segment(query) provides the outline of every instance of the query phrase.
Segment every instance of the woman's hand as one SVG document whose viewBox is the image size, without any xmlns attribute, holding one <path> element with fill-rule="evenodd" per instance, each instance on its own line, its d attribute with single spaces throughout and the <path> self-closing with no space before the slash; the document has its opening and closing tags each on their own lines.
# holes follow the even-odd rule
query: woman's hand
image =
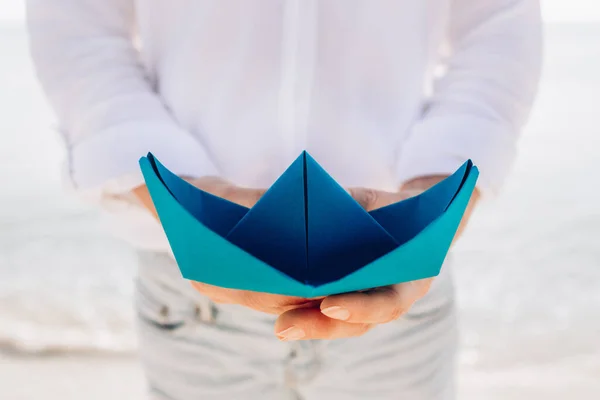
<svg viewBox="0 0 600 400">
<path fill-rule="evenodd" d="M 244 206 L 250 208 L 262 197 L 266 190 L 262 189 L 255 189 L 238 187 L 223 179 L 216 177 L 208 176 L 200 178 L 183 178 L 188 182 L 197 187 L 205 191 L 214 195 Z M 157 217 L 156 211 L 146 185 L 142 185 L 133 190 L 134 195 L 140 200 L 145 207 Z"/>
<path fill-rule="evenodd" d="M 417 300 L 426 295 L 434 279 L 430 278 L 366 291 L 330 296 L 323 299 L 319 308 L 312 308 L 292 309 L 281 314 L 276 322 L 275 331 L 280 340 L 331 339 L 359 336 L 365 333 L 377 325 L 393 321 L 406 313 Z M 419 194 L 445 178 L 445 176 L 437 176 L 417 179 L 404 185 L 399 192 L 393 193 L 358 188 L 349 190 L 352 196 L 368 211 L 382 207 Z M 456 235 L 455 240 L 462 232 L 480 195 L 476 191 L 473 196 Z"/>
<path fill-rule="evenodd" d="M 223 288 L 192 281 L 192 286 L 201 293 L 216 303 L 227 304 L 238 304 L 262 312 L 279 315 L 289 310 L 304 307 L 318 307 L 320 301 L 302 298 Z M 249 208 L 253 206 L 260 198 L 266 190 L 243 188 L 236 186 L 220 178 L 214 177 L 204 177 L 197 179 L 185 179 L 192 184 L 207 192 Z M 145 185 L 134 189 L 133 193 L 154 216 L 158 218 L 150 195 Z"/>
<path fill-rule="evenodd" d="M 275 325 L 275 333 L 280 340 L 330 339 L 359 336 L 365 333 L 376 325 L 396 320 L 410 309 L 413 304 L 427 293 L 433 280 L 430 278 L 366 291 L 331 296 L 318 299 L 310 299 L 223 288 L 198 282 L 191 282 L 193 287 L 216 303 L 237 304 L 262 312 L 279 315 Z M 444 178 L 440 176 L 417 179 L 405 185 L 396 193 L 360 188 L 349 189 L 350 194 L 368 211 L 382 207 L 419 194 Z M 197 179 L 188 179 L 189 182 L 205 191 L 247 207 L 252 207 L 266 190 L 241 188 L 214 176 Z M 146 186 L 135 188 L 134 193 L 146 208 L 156 216 L 156 212 Z M 455 238 L 459 236 L 467 222 L 478 198 L 479 193 L 475 192 Z"/>
</svg>

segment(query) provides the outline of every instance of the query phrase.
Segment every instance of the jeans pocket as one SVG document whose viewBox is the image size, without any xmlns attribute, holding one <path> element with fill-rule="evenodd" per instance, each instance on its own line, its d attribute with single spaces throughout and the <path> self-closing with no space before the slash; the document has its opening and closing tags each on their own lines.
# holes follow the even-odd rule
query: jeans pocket
<svg viewBox="0 0 600 400">
<path fill-rule="evenodd" d="M 151 282 L 147 282 L 137 279 L 135 287 L 135 308 L 139 319 L 146 324 L 163 331 L 169 331 L 173 332 L 183 327 L 187 324 L 196 321 L 199 309 L 192 304 L 185 296 L 180 295 Z"/>
</svg>

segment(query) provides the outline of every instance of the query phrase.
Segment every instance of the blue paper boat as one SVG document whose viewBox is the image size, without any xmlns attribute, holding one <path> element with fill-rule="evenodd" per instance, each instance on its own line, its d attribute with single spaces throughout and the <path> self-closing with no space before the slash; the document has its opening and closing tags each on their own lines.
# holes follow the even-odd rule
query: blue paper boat
<svg viewBox="0 0 600 400">
<path fill-rule="evenodd" d="M 230 202 L 198 189 L 172 173 L 150 153 L 139 161 L 149 191 L 181 272 L 184 278 L 222 287 L 310 298 L 372 288 L 436 276 L 439 272 L 473 191 L 479 172 L 469 159 L 452 175 L 420 195 L 367 213 L 309 154 L 304 151 L 251 209 Z"/>
</svg>

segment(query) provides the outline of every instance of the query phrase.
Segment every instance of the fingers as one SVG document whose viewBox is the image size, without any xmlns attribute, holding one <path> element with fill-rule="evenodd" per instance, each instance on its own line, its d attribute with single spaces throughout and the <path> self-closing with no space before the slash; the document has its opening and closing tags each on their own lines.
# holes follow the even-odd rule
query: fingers
<svg viewBox="0 0 600 400">
<path fill-rule="evenodd" d="M 132 190 L 133 194 L 138 200 L 154 217 L 158 219 L 158 216 L 153 202 L 146 185 L 142 185 Z"/>
<path fill-rule="evenodd" d="M 294 297 L 247 291 L 238 291 L 237 304 L 256 310 L 278 315 L 292 309 L 311 307 L 318 307 L 321 301 L 317 300 L 311 300 L 299 297 Z"/>
<path fill-rule="evenodd" d="M 370 211 L 386 206 L 410 197 L 402 192 L 397 192 L 397 193 L 382 191 L 366 188 L 350 188 L 346 190 L 365 210 Z"/>
<path fill-rule="evenodd" d="M 413 304 L 427 293 L 433 279 L 429 278 L 364 292 L 357 292 L 327 297 L 323 299 L 308 299 L 223 288 L 192 281 L 191 286 L 217 303 L 238 304 L 262 312 L 279 315 L 274 331 L 281 340 L 330 339 L 359 336 L 365 333 L 377 324 L 393 321 L 408 311 Z"/>
<path fill-rule="evenodd" d="M 356 201 L 366 210 L 371 210 L 373 204 L 375 204 L 379 195 L 377 191 L 372 189 L 362 188 L 349 188 L 347 190 L 351 197 Z"/>
<path fill-rule="evenodd" d="M 275 332 L 278 338 L 283 341 L 288 341 L 310 339 L 335 339 L 347 337 L 353 337 L 362 335 L 373 327 L 369 324 L 358 324 L 335 320 L 323 315 L 318 308 L 293 309 L 280 315 L 275 324 Z"/>
<path fill-rule="evenodd" d="M 259 199 L 263 196 L 266 191 L 265 189 L 256 189 L 239 187 L 222 178 L 211 176 L 205 176 L 205 177 L 193 179 L 188 179 L 188 182 L 201 189 L 214 195 L 249 208 L 253 207 Z"/>
<path fill-rule="evenodd" d="M 253 207 L 264 194 L 267 190 L 257 189 L 250 189 L 244 188 L 232 187 L 232 190 L 227 193 L 224 197 L 228 200 L 246 207 L 249 208 Z"/>
<path fill-rule="evenodd" d="M 365 292 L 356 292 L 328 297 L 323 300 L 320 307 L 322 313 L 330 318 L 347 322 L 373 324 L 386 323 L 395 320 L 408 311 L 415 302 L 427 293 L 432 282 L 432 278 L 408 282 L 384 288 L 380 288 Z"/>
<path fill-rule="evenodd" d="M 278 315 L 286 311 L 297 308 L 308 307 L 318 307 L 321 300 L 312 300 L 296 297 L 270 294 L 240 290 L 230 289 L 210 285 L 195 281 L 191 281 L 191 285 L 198 291 L 209 298 L 216 303 L 225 304 L 235 304 L 243 306 L 266 313 Z"/>
<path fill-rule="evenodd" d="M 357 292 L 333 296 L 326 298 L 321 304 L 321 312 L 325 315 L 331 318 L 356 323 L 385 323 L 397 319 L 404 312 L 407 305 L 399 291 L 392 287 L 387 287 L 366 292 Z"/>
<path fill-rule="evenodd" d="M 357 292 L 327 297 L 321 302 L 320 309 L 314 308 L 306 308 L 289 310 L 281 314 L 275 324 L 275 332 L 279 339 L 285 341 L 316 339 L 333 339 L 358 336 L 362 335 L 378 324 L 389 322 L 395 320 L 408 311 L 413 304 L 428 292 L 433 279 L 429 278 L 364 292 Z"/>
<path fill-rule="evenodd" d="M 227 289 L 215 286 L 210 285 L 195 281 L 190 281 L 192 287 L 202 294 L 209 298 L 216 303 L 223 304 L 239 304 L 241 298 L 240 291 L 236 290 Z"/>
</svg>

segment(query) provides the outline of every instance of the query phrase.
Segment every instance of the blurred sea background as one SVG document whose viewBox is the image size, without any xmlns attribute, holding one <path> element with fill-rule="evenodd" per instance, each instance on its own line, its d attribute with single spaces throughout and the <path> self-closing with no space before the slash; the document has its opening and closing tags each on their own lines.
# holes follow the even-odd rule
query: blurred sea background
<svg viewBox="0 0 600 400">
<path fill-rule="evenodd" d="M 596 20 L 587 12 L 578 22 L 568 13 L 556 13 L 546 25 L 545 65 L 538 100 L 520 146 L 520 156 L 502 196 L 482 205 L 454 252 L 463 346 L 460 358 L 461 398 L 513 399 L 562 399 L 570 395 L 582 400 L 600 398 L 600 122 L 600 4 Z M 111 382 L 111 394 L 140 397 L 142 380 L 134 360 L 136 348 L 131 301 L 134 255 L 128 247 L 108 234 L 101 215 L 68 195 L 61 186 L 60 172 L 63 149 L 59 137 L 53 130 L 53 116 L 38 87 L 28 54 L 26 33 L 21 19 L 21 1 L 7 0 L 13 17 L 2 18 L 4 2 L 0 1 L 0 219 L 0 350 L 0 399 L 39 398 L 34 389 L 23 389 L 29 373 L 36 373 L 45 393 L 67 387 L 57 398 L 70 399 L 69 394 Z M 74 398 L 106 398 L 106 391 Z M 78 384 L 67 382 L 77 376 Z"/>
</svg>

